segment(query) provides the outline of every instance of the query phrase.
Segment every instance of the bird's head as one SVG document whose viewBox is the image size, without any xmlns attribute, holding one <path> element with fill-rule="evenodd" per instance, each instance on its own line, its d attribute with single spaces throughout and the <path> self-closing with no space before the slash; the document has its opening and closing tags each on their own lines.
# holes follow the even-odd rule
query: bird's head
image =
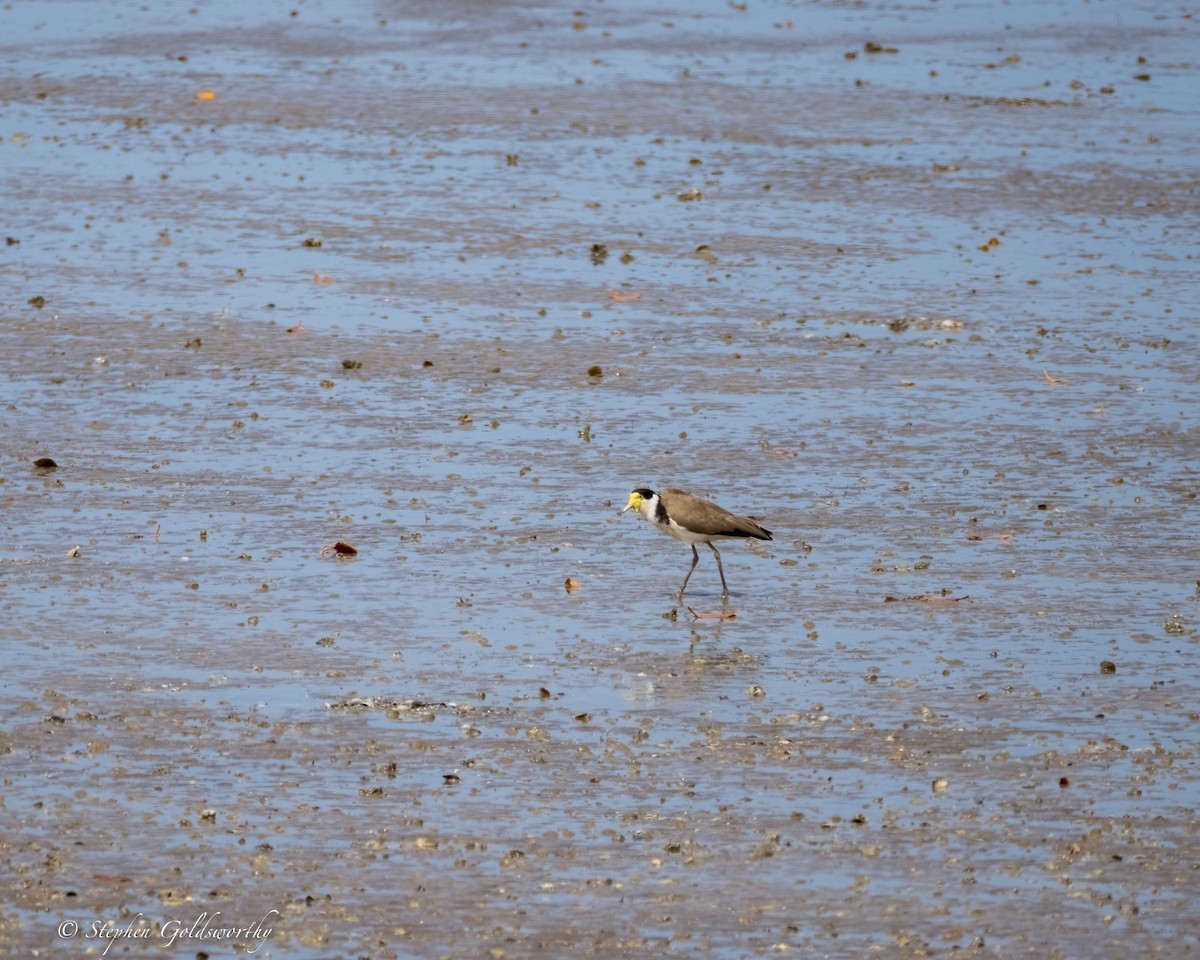
<svg viewBox="0 0 1200 960">
<path fill-rule="evenodd" d="M 649 520 L 653 516 L 657 501 L 657 494 L 648 488 L 636 488 L 630 493 L 628 501 L 621 513 L 623 514 L 631 510 L 635 510 Z"/>
</svg>

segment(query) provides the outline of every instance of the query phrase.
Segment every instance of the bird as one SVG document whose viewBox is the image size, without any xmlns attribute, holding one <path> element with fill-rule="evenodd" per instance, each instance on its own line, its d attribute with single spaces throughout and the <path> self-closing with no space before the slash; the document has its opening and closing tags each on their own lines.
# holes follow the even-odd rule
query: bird
<svg viewBox="0 0 1200 960">
<path fill-rule="evenodd" d="M 716 504 L 679 489 L 671 488 L 656 492 L 648 488 L 641 487 L 632 490 L 621 514 L 633 509 L 643 518 L 653 523 L 659 531 L 692 546 L 693 562 L 678 593 L 678 601 L 682 603 L 685 589 L 699 561 L 696 544 L 706 543 L 716 558 L 723 589 L 722 599 L 727 601 L 729 593 L 721 562 L 720 554 L 712 542 L 718 538 L 773 540 L 773 534 L 749 517 L 736 515 Z"/>
</svg>

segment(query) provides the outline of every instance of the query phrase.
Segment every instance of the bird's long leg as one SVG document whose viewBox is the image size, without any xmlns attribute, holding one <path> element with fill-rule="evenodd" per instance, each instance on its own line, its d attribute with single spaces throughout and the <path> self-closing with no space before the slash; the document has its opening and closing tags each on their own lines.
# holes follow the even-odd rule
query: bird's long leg
<svg viewBox="0 0 1200 960">
<path fill-rule="evenodd" d="M 695 544 L 692 545 L 693 555 L 693 561 L 688 573 L 683 582 L 678 595 L 679 602 L 682 603 L 683 595 L 691 575 L 698 563 L 699 557 Z"/>
<path fill-rule="evenodd" d="M 714 544 L 711 541 L 707 544 L 715 555 L 723 588 L 722 599 L 728 599 L 728 590 L 723 571 L 720 555 Z"/>
</svg>

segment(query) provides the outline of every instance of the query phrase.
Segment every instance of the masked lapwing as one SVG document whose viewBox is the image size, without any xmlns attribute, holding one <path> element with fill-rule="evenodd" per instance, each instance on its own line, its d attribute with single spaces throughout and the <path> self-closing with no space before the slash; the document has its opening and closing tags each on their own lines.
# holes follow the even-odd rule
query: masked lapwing
<svg viewBox="0 0 1200 960">
<path fill-rule="evenodd" d="M 637 488 L 632 491 L 622 514 L 634 509 L 645 519 L 653 523 L 659 531 L 692 546 L 693 560 L 677 596 L 681 603 L 688 582 L 699 561 L 696 544 L 707 543 L 716 558 L 723 589 L 722 598 L 728 599 L 728 590 L 719 553 L 712 541 L 723 538 L 738 539 L 750 538 L 767 541 L 774 539 L 771 533 L 749 517 L 736 515 L 715 504 L 678 489 L 667 489 L 657 493 L 649 488 Z"/>
</svg>

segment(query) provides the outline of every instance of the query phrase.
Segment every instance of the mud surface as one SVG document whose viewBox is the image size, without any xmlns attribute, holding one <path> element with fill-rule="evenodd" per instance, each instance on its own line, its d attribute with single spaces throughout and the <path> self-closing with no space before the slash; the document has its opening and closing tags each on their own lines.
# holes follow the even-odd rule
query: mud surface
<svg viewBox="0 0 1200 960">
<path fill-rule="evenodd" d="M 53 4 L 13 1 L 0 10 L 0 171 L 5 197 L 0 261 L 0 657 L 0 955 L 313 957 L 883 957 L 1176 958 L 1200 954 L 1197 434 L 1197 17 L 1180 6 L 1128 3 L 545 3 Z M 729 605 L 706 550 L 683 607 L 673 600 L 691 554 L 618 509 L 634 486 L 682 485 L 763 520 L 775 541 L 724 547 Z"/>
</svg>

